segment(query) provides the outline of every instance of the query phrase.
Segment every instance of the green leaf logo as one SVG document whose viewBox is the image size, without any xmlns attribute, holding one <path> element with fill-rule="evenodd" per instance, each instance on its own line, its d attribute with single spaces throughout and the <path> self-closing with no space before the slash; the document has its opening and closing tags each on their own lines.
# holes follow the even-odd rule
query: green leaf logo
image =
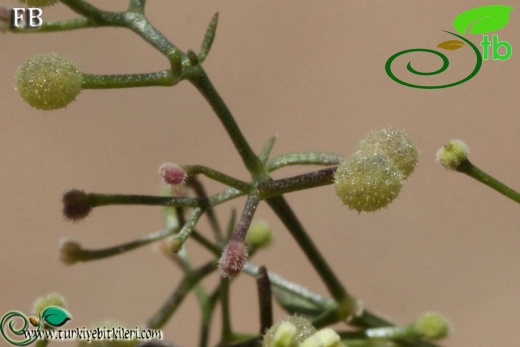
<svg viewBox="0 0 520 347">
<path fill-rule="evenodd" d="M 509 20 L 510 12 L 515 8 L 505 5 L 489 5 L 471 9 L 461 13 L 454 19 L 453 24 L 454 28 L 460 33 L 464 35 L 469 27 L 469 34 L 483 34 L 496 31 L 506 26 Z"/>
<path fill-rule="evenodd" d="M 69 312 L 61 307 L 53 306 L 49 306 L 43 311 L 42 316 L 43 320 L 48 324 L 55 327 L 59 327 L 63 325 L 72 318 Z"/>
</svg>

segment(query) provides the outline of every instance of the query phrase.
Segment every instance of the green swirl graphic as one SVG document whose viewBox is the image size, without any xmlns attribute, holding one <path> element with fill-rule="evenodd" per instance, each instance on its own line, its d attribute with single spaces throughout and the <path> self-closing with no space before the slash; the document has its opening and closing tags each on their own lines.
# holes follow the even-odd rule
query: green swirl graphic
<svg viewBox="0 0 520 347">
<path fill-rule="evenodd" d="M 398 83 L 409 87 L 425 89 L 436 89 L 452 87 L 465 82 L 474 77 L 479 71 L 482 65 L 482 57 L 480 52 L 474 44 L 465 38 L 457 34 L 448 31 L 444 31 L 459 38 L 469 45 L 475 53 L 476 57 L 476 64 L 472 72 L 468 76 L 461 80 L 450 84 L 433 86 L 425 86 L 412 84 L 404 81 L 395 76 L 391 70 L 391 64 L 399 56 L 412 52 L 423 52 L 435 54 L 440 57 L 443 61 L 442 67 L 432 72 L 423 72 L 416 70 L 411 66 L 411 61 L 407 65 L 407 70 L 416 75 L 433 75 L 440 74 L 448 68 L 449 64 L 449 60 L 443 53 L 430 49 L 419 48 L 404 50 L 393 55 L 386 61 L 385 68 L 386 72 L 391 79 Z"/>
<path fill-rule="evenodd" d="M 24 332 L 26 331 L 29 325 L 29 321 L 27 317 L 21 313 L 17 311 L 10 311 L 4 315 L 0 323 L 0 331 L 4 339 L 13 345 L 18 346 L 26 346 L 32 343 L 38 338 L 35 334 L 30 337 L 20 341 L 14 340 L 6 333 L 5 329 L 7 324 L 10 333 L 19 336 L 25 336 Z M 21 318 L 23 322 L 23 326 L 18 329 L 14 326 L 16 318 Z M 41 323 L 40 318 L 37 328 L 40 331 Z"/>
</svg>

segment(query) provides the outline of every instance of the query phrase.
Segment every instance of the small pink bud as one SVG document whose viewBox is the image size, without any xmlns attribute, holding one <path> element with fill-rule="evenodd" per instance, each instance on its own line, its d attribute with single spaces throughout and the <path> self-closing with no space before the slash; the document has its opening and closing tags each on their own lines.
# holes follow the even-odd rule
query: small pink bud
<svg viewBox="0 0 520 347">
<path fill-rule="evenodd" d="M 87 217 L 92 209 L 89 202 L 88 195 L 84 192 L 80 190 L 74 189 L 64 194 L 62 199 L 63 205 L 63 213 L 66 218 L 75 222 Z"/>
<path fill-rule="evenodd" d="M 176 164 L 168 162 L 165 162 L 160 166 L 158 171 L 161 177 L 166 184 L 175 186 L 176 185 L 184 184 L 187 178 L 187 173 L 183 168 Z"/>
<path fill-rule="evenodd" d="M 243 242 L 232 240 L 226 245 L 219 261 L 219 270 L 222 277 L 227 278 L 233 279 L 239 275 L 244 265 L 248 258 L 248 252 L 246 247 Z"/>
</svg>

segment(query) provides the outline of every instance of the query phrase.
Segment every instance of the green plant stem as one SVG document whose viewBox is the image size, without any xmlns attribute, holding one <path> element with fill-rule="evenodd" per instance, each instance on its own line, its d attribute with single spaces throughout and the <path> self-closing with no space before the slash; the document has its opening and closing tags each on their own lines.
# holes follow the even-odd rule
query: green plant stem
<svg viewBox="0 0 520 347">
<path fill-rule="evenodd" d="M 267 199 L 272 197 L 279 196 L 286 193 L 332 184 L 334 179 L 334 173 L 338 167 L 331 167 L 328 168 L 309 173 L 278 180 L 261 181 L 258 185 L 258 190 L 262 199 Z"/>
<path fill-rule="evenodd" d="M 247 168 L 252 174 L 258 174 L 262 172 L 262 165 L 259 159 L 253 151 L 241 131 L 227 106 L 214 87 L 202 67 L 198 66 L 195 72 L 187 77 L 208 102 L 220 120 Z"/>
<path fill-rule="evenodd" d="M 284 197 L 280 196 L 268 199 L 267 202 L 289 231 L 304 253 L 326 286 L 332 296 L 338 304 L 337 317 L 338 321 L 343 320 L 354 315 L 358 309 L 357 301 L 349 295 L 347 291 L 327 263 L 308 235 L 298 219 L 286 201 Z"/>
<path fill-rule="evenodd" d="M 14 28 L 10 29 L 10 32 L 15 33 L 27 34 L 28 33 L 43 33 L 64 31 L 80 29 L 99 27 L 87 18 L 83 17 L 73 19 L 58 21 L 48 22 L 44 22 L 41 26 L 33 28 Z"/>
<path fill-rule="evenodd" d="M 223 184 L 241 191 L 245 193 L 249 192 L 251 189 L 251 184 L 245 182 L 234 178 L 211 168 L 205 166 L 199 165 L 182 165 L 182 167 L 186 172 L 190 176 L 201 174 L 205 175 L 207 177 Z"/>
<path fill-rule="evenodd" d="M 358 315 L 353 317 L 351 321 L 350 320 L 350 325 L 362 328 L 371 328 L 378 327 L 393 326 L 393 323 L 378 316 L 367 309 L 363 309 L 363 311 Z"/>
<path fill-rule="evenodd" d="M 205 214 L 210 224 L 212 230 L 214 234 L 215 238 L 218 243 L 223 243 L 223 236 L 221 228 L 216 215 L 213 208 L 209 207 Z M 191 177 L 188 177 L 186 184 L 193 189 L 196 195 L 200 198 L 206 198 L 208 196 L 204 187 L 196 175 Z"/>
<path fill-rule="evenodd" d="M 174 85 L 176 81 L 173 78 L 170 70 L 164 70 L 159 72 L 136 74 L 104 75 L 99 75 L 83 73 L 82 76 L 82 89 L 102 89 L 125 88 L 159 86 L 170 86 Z"/>
<path fill-rule="evenodd" d="M 259 270 L 259 274 L 256 278 L 258 294 L 259 301 L 260 321 L 260 327 L 259 334 L 263 335 L 273 324 L 272 300 L 272 296 L 271 291 L 270 282 L 266 268 L 263 265 Z"/>
<path fill-rule="evenodd" d="M 140 247 L 147 245 L 151 243 L 167 237 L 175 233 L 175 229 L 164 229 L 148 235 L 140 239 L 119 245 L 107 248 L 94 250 L 84 249 L 82 248 L 79 255 L 79 261 L 85 262 L 88 261 L 98 260 L 122 254 Z"/>
<path fill-rule="evenodd" d="M 126 27 L 133 31 L 167 57 L 174 51 L 179 49 L 174 45 L 160 32 L 150 24 L 142 11 L 113 12 L 103 11 L 83 0 L 62 0 L 60 1 L 77 13 L 89 18 L 90 21 L 99 26 L 105 26 Z M 145 6 L 143 1 L 137 1 L 130 5 L 134 10 Z"/>
<path fill-rule="evenodd" d="M 127 12 L 124 18 L 125 27 L 127 27 L 133 31 L 141 37 L 160 52 L 167 57 L 174 51 L 180 50 L 176 46 L 167 39 L 163 34 L 150 24 L 150 23 L 143 13 Z"/>
<path fill-rule="evenodd" d="M 327 308 L 335 307 L 336 305 L 334 301 L 328 298 L 326 298 L 302 286 L 287 280 L 281 276 L 269 270 L 268 274 L 271 284 L 276 287 L 280 288 L 291 293 L 320 307 Z M 243 271 L 252 276 L 258 276 L 260 272 L 259 267 L 250 262 L 247 262 L 244 267 Z"/>
<path fill-rule="evenodd" d="M 220 256 L 221 248 L 214 244 L 196 230 L 192 230 L 191 234 L 191 238 L 198 242 L 201 246 L 205 248 L 216 256 Z M 176 225 L 177 229 L 179 225 L 183 225 L 186 223 L 186 219 L 184 216 L 184 210 L 180 207 L 176 207 L 175 210 L 176 214 L 178 217 L 178 222 Z M 209 213 L 206 211 L 206 215 Z"/>
<path fill-rule="evenodd" d="M 198 231 L 194 230 L 191 235 L 192 240 L 193 239 L 205 248 L 210 251 L 213 255 L 220 256 L 221 252 L 222 252 L 222 248 L 214 244 L 205 237 L 200 233 Z"/>
<path fill-rule="evenodd" d="M 218 23 L 219 13 L 217 12 L 212 18 L 207 28 L 201 47 L 200 51 L 198 55 L 198 61 L 201 63 L 205 60 L 210 50 L 214 40 Z"/>
<path fill-rule="evenodd" d="M 186 275 L 160 309 L 146 322 L 146 326 L 151 329 L 160 329 L 168 320 L 180 305 L 191 289 L 203 278 L 217 269 L 217 265 L 216 261 L 211 261 Z"/>
<path fill-rule="evenodd" d="M 200 347 L 206 347 L 209 340 L 209 334 L 210 324 L 216 303 L 218 301 L 220 290 L 220 285 L 209 297 L 199 280 L 199 282 L 194 287 L 194 291 L 198 301 L 201 312 Z M 174 256 L 169 252 L 170 258 L 174 260 L 176 264 L 180 265 L 186 275 L 187 274 L 193 271 L 187 251 L 185 247 L 181 252 Z M 184 224 L 186 222 L 183 215 L 182 210 L 178 215 L 180 224 Z"/>
<path fill-rule="evenodd" d="M 204 211 L 204 209 L 198 207 L 194 208 L 190 216 L 184 224 L 179 232 L 180 233 L 175 234 L 173 238 L 171 243 L 171 247 L 172 251 L 176 253 L 180 250 L 182 246 L 188 238 L 192 233 L 197 223 Z"/>
<path fill-rule="evenodd" d="M 193 198 L 177 197 L 154 196 L 138 195 L 112 194 L 87 193 L 89 205 L 94 208 L 95 207 L 114 205 L 147 205 L 158 206 L 189 207 L 193 208 L 201 205 L 202 199 Z"/>
<path fill-rule="evenodd" d="M 227 343 L 232 341 L 233 334 L 231 324 L 230 310 L 229 291 L 229 279 L 221 278 L 220 281 L 220 298 L 221 306 L 222 324 L 221 341 Z"/>
<path fill-rule="evenodd" d="M 244 209 L 231 237 L 231 240 L 236 241 L 243 243 L 247 234 L 250 225 L 255 213 L 257 207 L 260 201 L 257 191 L 253 191 L 249 195 L 245 205 Z"/>
<path fill-rule="evenodd" d="M 496 191 L 518 203 L 520 203 L 520 193 L 514 190 L 496 179 L 480 169 L 466 159 L 458 166 L 456 170 L 465 174 L 488 186 Z"/>
<path fill-rule="evenodd" d="M 64 5 L 68 6 L 71 10 L 88 18 L 93 22 L 98 25 L 111 26 L 124 26 L 124 12 L 110 12 L 101 10 L 98 8 L 83 0 L 60 0 Z"/>
<path fill-rule="evenodd" d="M 220 297 L 220 287 L 219 285 L 215 291 L 210 295 L 202 311 L 201 324 L 200 340 L 199 345 L 201 347 L 207 347 L 209 341 L 209 337 L 211 322 L 217 302 Z"/>
<path fill-rule="evenodd" d="M 335 301 L 320 295 L 302 286 L 290 281 L 269 270 L 268 275 L 271 285 L 275 286 L 315 305 L 329 311 L 337 308 Z M 350 322 L 350 325 L 362 328 L 370 328 L 377 327 L 394 326 L 394 324 L 378 316 L 367 309 L 365 309 L 358 315 L 354 316 Z M 204 237 L 199 235 L 204 241 L 199 240 L 194 236 L 198 233 L 194 232 L 191 236 L 198 242 L 216 256 L 220 256 L 221 248 L 204 239 Z M 243 271 L 248 274 L 255 277 L 260 276 L 260 268 L 249 261 L 244 266 Z"/>
<path fill-rule="evenodd" d="M 259 160 L 261 161 L 262 165 L 266 165 L 265 164 L 269 158 L 269 156 L 274 145 L 276 140 L 276 136 L 274 136 L 268 140 L 262 149 L 259 155 Z"/>
<path fill-rule="evenodd" d="M 270 172 L 286 166 L 295 165 L 337 165 L 344 160 L 344 156 L 335 153 L 319 152 L 297 152 L 293 153 L 290 153 L 274 157 L 268 162 L 267 167 L 267 171 Z"/>
<path fill-rule="evenodd" d="M 93 208 L 96 207 L 112 205 L 140 205 L 165 206 L 191 208 L 197 207 L 206 208 L 215 206 L 243 195 L 243 193 L 233 188 L 230 188 L 226 190 L 215 194 L 207 198 L 196 198 L 174 197 L 139 195 L 111 194 L 89 193 L 87 195 L 88 205 Z"/>
</svg>

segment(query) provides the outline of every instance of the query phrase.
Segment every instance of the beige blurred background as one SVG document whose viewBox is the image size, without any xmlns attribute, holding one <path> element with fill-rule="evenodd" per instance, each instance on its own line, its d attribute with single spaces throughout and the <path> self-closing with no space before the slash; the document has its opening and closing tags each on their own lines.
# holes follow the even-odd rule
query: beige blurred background
<svg viewBox="0 0 520 347">
<path fill-rule="evenodd" d="M 460 86 L 438 90 L 424 90 L 405 87 L 390 80 L 383 67 L 390 55 L 413 47 L 435 48 L 438 43 L 452 38 L 441 30 L 453 30 L 452 21 L 463 10 L 490 4 L 485 1 L 331 1 L 292 0 L 288 1 L 214 1 L 210 2 L 148 1 L 147 12 L 153 23 L 182 50 L 198 49 L 209 19 L 217 11 L 221 12 L 217 38 L 204 66 L 255 150 L 259 150 L 269 137 L 278 134 L 274 155 L 292 151 L 319 150 L 348 154 L 367 131 L 389 125 L 407 130 L 421 151 L 420 163 L 396 202 L 381 212 L 359 215 L 342 206 L 330 186 L 286 196 L 299 217 L 348 289 L 371 309 L 404 325 L 428 310 L 438 311 L 449 317 L 455 329 L 445 346 L 517 346 L 520 323 L 520 250 L 519 205 L 471 179 L 442 169 L 435 161 L 435 151 L 452 138 L 462 138 L 470 145 L 472 162 L 519 189 L 520 120 L 518 115 L 520 82 L 520 12 L 513 11 L 508 26 L 496 33 L 514 47 L 509 61 L 484 61 L 478 76 Z M 163 227 L 160 207 L 98 207 L 87 220 L 73 225 L 62 217 L 60 197 L 67 189 L 78 188 L 91 192 L 157 194 L 161 186 L 155 170 L 163 161 L 206 165 L 243 179 L 249 178 L 225 131 L 204 100 L 187 81 L 173 88 L 85 91 L 65 111 L 39 112 L 23 102 L 14 89 L 16 68 L 32 55 L 51 52 L 71 58 L 82 71 L 100 74 L 150 72 L 168 68 L 167 60 L 128 30 L 104 28 L 61 33 L 25 35 L 4 34 L 0 36 L 0 197 L 0 230 L 2 237 L 0 257 L 0 315 L 12 309 L 29 312 L 35 297 L 56 291 L 66 296 L 75 328 L 108 318 L 118 319 L 134 327 L 150 317 L 181 279 L 180 271 L 150 246 L 115 258 L 67 267 L 57 261 L 57 241 L 66 237 L 77 240 L 88 249 L 124 243 Z M 257 217 L 268 220 L 276 229 L 276 244 L 255 257 L 255 262 L 323 294 L 327 293 L 316 274 L 274 214 L 263 204 Z M 253 278 L 241 275 L 232 285 L 233 327 L 238 331 L 255 332 L 258 328 L 256 287 Z M 197 346 L 199 310 L 192 295 L 164 329 L 165 337 L 185 346 Z M 446 51 L 452 64 L 449 71 L 431 81 L 449 82 L 468 74 L 474 61 L 468 46 L 458 51 Z M 61 4 L 44 10 L 44 21 L 75 16 Z M 417 69 L 437 69 L 440 61 L 423 55 L 414 55 Z M 225 224 L 233 206 L 241 209 L 243 199 L 217 209 L 221 224 Z M 188 242 L 195 262 L 203 262 L 209 254 Z M 126 8 L 126 1 L 94 2 L 113 11 Z M 275 177 L 304 172 L 313 168 L 283 169 Z M 209 183 L 208 190 L 215 193 L 222 187 Z M 3 0 L 5 6 L 19 6 L 15 0 Z M 478 46 L 482 35 L 475 35 L 470 38 Z M 212 341 L 218 341 L 219 327 L 213 331 Z M 503 4 L 516 6 L 518 2 L 507 0 Z M 284 317 L 278 309 L 275 319 Z"/>
</svg>

